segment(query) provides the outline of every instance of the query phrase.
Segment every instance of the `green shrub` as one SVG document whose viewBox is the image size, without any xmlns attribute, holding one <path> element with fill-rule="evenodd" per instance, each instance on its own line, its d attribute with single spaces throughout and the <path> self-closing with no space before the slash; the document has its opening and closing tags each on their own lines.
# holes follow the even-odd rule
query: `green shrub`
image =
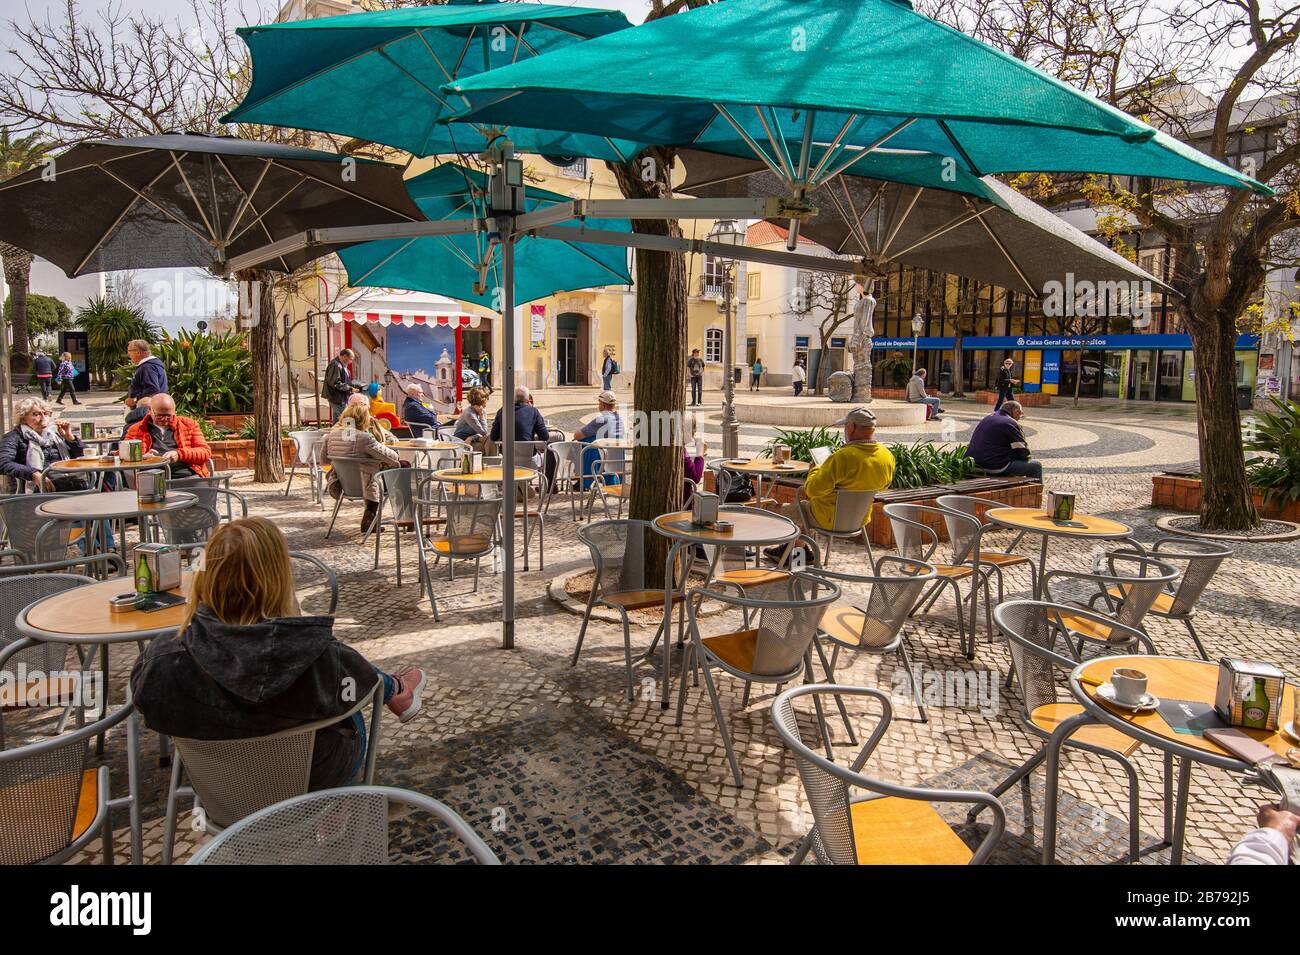
<svg viewBox="0 0 1300 955">
<path fill-rule="evenodd" d="M 1263 412 L 1258 415 L 1253 439 L 1244 443 L 1245 450 L 1265 452 L 1276 457 L 1253 458 L 1247 462 L 1247 474 L 1251 484 L 1263 491 L 1267 503 L 1283 506 L 1300 498 L 1300 403 L 1293 401 L 1287 402 L 1271 397 L 1277 412 Z"/>
<path fill-rule="evenodd" d="M 181 331 L 175 337 L 167 336 L 153 346 L 153 353 L 165 364 L 168 380 L 168 390 L 178 405 L 189 409 L 196 419 L 212 414 L 245 412 L 252 408 L 252 357 L 246 346 L 246 333 L 216 334 Z M 132 369 L 129 364 L 117 370 L 117 379 L 129 380 Z"/>
<path fill-rule="evenodd" d="M 818 427 L 808 430 L 775 428 L 775 435 L 766 446 L 765 451 L 770 457 L 774 447 L 779 444 L 789 447 L 792 460 L 812 463 L 811 450 L 817 447 L 829 447 L 834 450 L 842 446 L 842 437 L 840 431 L 822 427 Z"/>
<path fill-rule="evenodd" d="M 953 483 L 969 478 L 974 474 L 975 466 L 973 461 L 965 456 L 967 446 L 961 444 L 948 447 L 943 447 L 919 440 L 910 445 L 893 444 L 888 447 L 895 458 L 896 468 L 890 489 L 911 489 Z"/>
</svg>

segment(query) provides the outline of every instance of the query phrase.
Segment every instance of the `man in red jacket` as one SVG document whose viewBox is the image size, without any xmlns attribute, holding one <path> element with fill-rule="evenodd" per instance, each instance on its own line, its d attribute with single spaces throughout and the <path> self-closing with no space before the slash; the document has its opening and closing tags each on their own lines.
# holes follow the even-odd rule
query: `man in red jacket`
<svg viewBox="0 0 1300 955">
<path fill-rule="evenodd" d="M 208 463 L 211 459 L 212 453 L 197 422 L 192 419 L 177 415 L 174 400 L 167 394 L 152 395 L 149 414 L 129 428 L 125 436 L 128 440 L 141 440 L 143 451 L 153 450 L 169 463 L 171 476 L 177 478 L 197 476 L 206 477 L 210 474 Z"/>
</svg>

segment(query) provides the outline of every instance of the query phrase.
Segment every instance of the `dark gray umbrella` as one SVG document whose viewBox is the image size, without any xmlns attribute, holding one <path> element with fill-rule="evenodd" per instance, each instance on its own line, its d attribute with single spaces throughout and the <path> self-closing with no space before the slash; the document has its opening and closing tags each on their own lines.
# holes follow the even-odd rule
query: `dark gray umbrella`
<svg viewBox="0 0 1300 955">
<path fill-rule="evenodd" d="M 1041 297 L 1048 282 L 1066 282 L 1068 273 L 1077 281 L 1112 283 L 1160 282 L 1135 264 L 996 179 L 968 177 L 961 172 L 947 189 L 840 174 L 811 190 L 807 197 L 819 213 L 802 225 L 801 234 L 836 253 L 866 260 L 871 269 L 880 273 L 899 263 L 964 277 Z M 780 195 L 785 186 L 760 162 L 691 150 L 681 150 L 687 178 L 679 188 L 683 193 L 708 198 Z M 907 154 L 895 158 L 905 167 L 895 172 L 920 184 L 942 175 L 943 157 L 926 154 Z"/>
<path fill-rule="evenodd" d="M 201 267 L 220 272 L 230 257 L 306 230 L 425 219 L 406 192 L 400 166 L 296 147 L 217 136 L 171 133 L 154 136 L 80 143 L 54 159 L 53 163 L 0 183 L 0 238 L 55 263 L 71 276 L 100 271 L 170 267 Z M 280 255 L 263 266 L 287 272 L 337 247 L 318 246 Z"/>
</svg>

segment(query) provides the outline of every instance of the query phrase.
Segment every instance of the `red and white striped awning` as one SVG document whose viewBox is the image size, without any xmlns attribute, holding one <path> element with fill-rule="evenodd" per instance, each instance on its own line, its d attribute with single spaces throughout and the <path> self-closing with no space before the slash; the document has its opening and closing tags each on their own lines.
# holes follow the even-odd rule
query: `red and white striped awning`
<svg viewBox="0 0 1300 955">
<path fill-rule="evenodd" d="M 482 316 L 478 314 L 460 314 L 399 312 L 388 310 L 374 312 L 370 311 L 349 311 L 333 312 L 329 314 L 330 320 L 335 323 L 347 321 L 362 323 L 375 323 L 381 326 L 396 325 L 412 326 L 421 325 L 438 325 L 447 327 L 474 328 L 478 327 Z"/>
</svg>

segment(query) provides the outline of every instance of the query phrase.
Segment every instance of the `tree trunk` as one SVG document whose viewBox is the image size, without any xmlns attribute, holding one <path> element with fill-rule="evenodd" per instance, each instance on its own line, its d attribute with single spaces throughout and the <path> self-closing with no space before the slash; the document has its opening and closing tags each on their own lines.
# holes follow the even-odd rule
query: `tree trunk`
<svg viewBox="0 0 1300 955">
<path fill-rule="evenodd" d="M 1215 316 L 1207 320 L 1189 322 L 1193 348 L 1198 409 L 1198 430 L 1202 487 L 1201 526 L 1209 530 L 1245 530 L 1258 526 L 1259 520 L 1245 471 L 1236 388 L 1235 343 L 1235 322 Z"/>
<path fill-rule="evenodd" d="M 635 263 L 637 341 L 634 386 L 634 407 L 641 421 L 652 422 L 654 412 L 672 412 L 669 421 L 681 421 L 685 402 L 685 371 L 687 336 L 686 266 L 683 254 L 636 250 Z M 647 432 L 634 457 L 629 517 L 647 521 L 682 507 L 683 457 L 681 445 Z M 675 156 L 671 149 L 649 148 L 626 166 L 610 164 L 625 198 L 671 198 L 670 178 Z M 647 586 L 661 587 L 668 540 L 655 533 L 647 542 Z M 676 220 L 633 220 L 633 232 L 681 238 L 682 232 Z M 730 356 L 724 356 L 724 374 L 730 371 Z M 680 436 L 680 428 L 671 427 L 671 435 Z"/>
<path fill-rule="evenodd" d="M 954 346 L 953 372 L 951 378 L 952 398 L 964 398 L 964 364 L 962 328 L 959 320 L 957 325 Z"/>
<path fill-rule="evenodd" d="M 12 372 L 22 374 L 30 372 L 31 365 L 28 316 L 27 311 L 30 273 L 33 257 L 27 251 L 8 247 L 3 257 L 5 280 L 9 287 L 10 308 L 8 317 L 12 334 L 10 365 Z"/>
<path fill-rule="evenodd" d="M 281 443 L 279 353 L 270 273 L 251 271 L 245 274 L 248 279 L 258 282 L 259 315 L 250 319 L 249 347 L 252 357 L 253 389 L 253 412 L 255 421 L 254 480 L 259 483 L 277 483 L 284 480 Z"/>
</svg>

